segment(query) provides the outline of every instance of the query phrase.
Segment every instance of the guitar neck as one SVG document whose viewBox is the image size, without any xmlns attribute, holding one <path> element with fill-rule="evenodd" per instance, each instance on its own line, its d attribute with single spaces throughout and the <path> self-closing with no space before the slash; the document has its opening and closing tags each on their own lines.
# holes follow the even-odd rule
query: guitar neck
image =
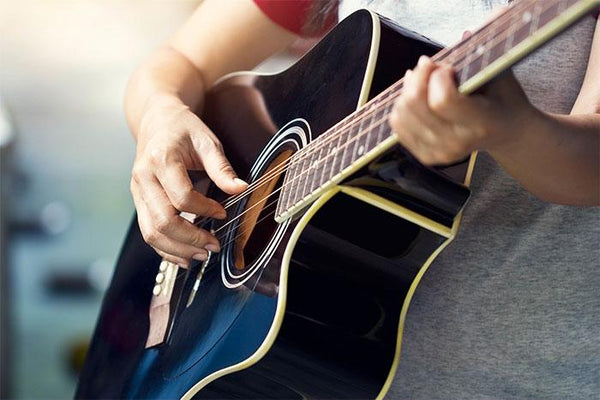
<svg viewBox="0 0 600 400">
<path fill-rule="evenodd" d="M 432 57 L 435 62 L 451 64 L 457 72 L 455 76 L 460 93 L 470 94 L 510 67 L 600 5 L 600 0 L 521 0 L 513 3 L 500 15 L 455 45 L 441 51 Z M 396 144 L 387 120 L 395 99 L 402 93 L 403 83 L 401 79 L 353 113 L 341 121 L 297 153 L 291 159 L 276 213 L 276 221 L 283 221 L 319 195 L 333 183 L 337 183 L 363 165 L 374 159 Z"/>
<path fill-rule="evenodd" d="M 447 51 L 443 50 L 435 56 L 434 60 L 453 64 L 457 72 L 456 77 L 459 90 L 466 94 L 471 93 L 479 88 L 503 71 L 509 68 L 591 11 L 600 5 L 600 0 L 522 0 L 515 3 L 495 19 L 483 26 L 470 37 L 460 42 Z"/>
</svg>

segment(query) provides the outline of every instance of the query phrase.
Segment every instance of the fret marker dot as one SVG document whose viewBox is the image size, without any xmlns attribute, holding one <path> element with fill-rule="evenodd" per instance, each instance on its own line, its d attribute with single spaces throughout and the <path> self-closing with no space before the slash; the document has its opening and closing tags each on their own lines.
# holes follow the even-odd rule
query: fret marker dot
<svg viewBox="0 0 600 400">
<path fill-rule="evenodd" d="M 532 16 L 531 12 L 525 12 L 522 17 L 523 21 L 527 23 L 531 21 L 532 20 Z"/>
<path fill-rule="evenodd" d="M 357 152 L 358 155 L 362 155 L 364 152 L 364 146 L 361 145 L 358 149 Z"/>
<path fill-rule="evenodd" d="M 479 45 L 476 50 L 477 54 L 480 55 L 484 54 L 485 52 L 485 47 L 483 45 Z"/>
</svg>

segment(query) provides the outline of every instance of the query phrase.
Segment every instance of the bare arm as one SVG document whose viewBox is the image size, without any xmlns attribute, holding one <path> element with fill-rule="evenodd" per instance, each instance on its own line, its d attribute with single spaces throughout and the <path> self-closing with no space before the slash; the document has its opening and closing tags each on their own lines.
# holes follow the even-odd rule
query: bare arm
<svg viewBox="0 0 600 400">
<path fill-rule="evenodd" d="M 250 0 L 238 1 L 234 8 L 221 0 L 205 0 L 188 20 L 165 45 L 154 52 L 135 72 L 128 86 L 125 99 L 125 107 L 128 124 L 137 142 L 137 151 L 132 173 L 131 190 L 138 214 L 138 220 L 143 237 L 160 255 L 173 262 L 186 265 L 190 258 L 202 260 L 206 258 L 208 250 L 217 251 L 220 245 L 215 237 L 191 224 L 178 215 L 180 211 L 221 218 L 225 217 L 225 211 L 218 203 L 193 190 L 187 171 L 204 169 L 212 180 L 225 192 L 234 194 L 243 190 L 247 185 L 238 179 L 223 153 L 220 142 L 199 118 L 190 111 L 201 105 L 204 93 L 218 78 L 232 71 L 252 68 L 270 55 L 287 47 L 297 37 L 273 23 Z"/>
<path fill-rule="evenodd" d="M 542 112 L 531 105 L 517 82 L 511 74 L 489 85 L 485 93 L 481 95 L 463 96 L 457 90 L 453 78 L 454 73 L 451 67 L 435 65 L 428 59 L 423 59 L 415 69 L 407 74 L 404 92 L 397 101 L 389 122 L 397 133 L 400 141 L 423 163 L 433 165 L 451 162 L 462 158 L 474 150 L 487 150 L 524 188 L 545 201 L 562 204 L 581 205 L 600 205 L 600 29 L 597 24 L 585 79 L 574 107 L 570 115 L 557 115 Z"/>
</svg>

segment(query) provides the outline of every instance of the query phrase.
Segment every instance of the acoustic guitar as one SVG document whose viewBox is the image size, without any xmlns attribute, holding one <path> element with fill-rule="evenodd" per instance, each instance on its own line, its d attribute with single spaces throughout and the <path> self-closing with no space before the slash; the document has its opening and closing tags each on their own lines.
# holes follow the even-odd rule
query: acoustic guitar
<svg viewBox="0 0 600 400">
<path fill-rule="evenodd" d="M 229 213 L 226 221 L 185 215 L 191 222 L 214 233 L 221 242 L 221 251 L 185 269 L 161 259 L 143 240 L 134 217 L 110 286 L 106 294 L 76 393 L 76 398 L 329 399 L 384 398 L 400 360 L 402 330 L 410 300 L 427 268 L 456 235 L 463 207 L 467 201 L 475 154 L 455 165 L 426 169 L 398 144 L 386 121 L 395 98 L 402 92 L 404 71 L 413 67 L 421 54 L 431 55 L 435 61 L 454 64 L 459 91 L 470 94 L 599 5 L 599 0 L 516 1 L 504 13 L 449 49 L 367 10 L 358 11 L 345 19 L 296 64 L 277 74 L 236 73 L 223 78 L 209 91 L 201 117 L 220 139 L 234 168 L 251 185 L 244 193 L 230 198 L 201 178 L 197 184 L 224 205 Z"/>
</svg>

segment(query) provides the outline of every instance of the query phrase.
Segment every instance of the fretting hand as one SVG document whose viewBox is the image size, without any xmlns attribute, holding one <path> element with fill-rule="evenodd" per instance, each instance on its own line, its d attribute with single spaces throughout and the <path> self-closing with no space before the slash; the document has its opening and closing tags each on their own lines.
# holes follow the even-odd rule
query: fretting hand
<svg viewBox="0 0 600 400">
<path fill-rule="evenodd" d="M 449 66 L 435 63 L 427 57 L 422 56 L 414 70 L 408 70 L 404 78 L 403 92 L 395 102 L 389 121 L 401 144 L 409 150 L 418 160 L 427 165 L 438 165 L 447 164 L 463 159 L 474 150 L 503 151 L 516 143 L 520 135 L 524 134 L 523 126 L 535 113 L 535 109 L 531 106 L 519 84 L 510 72 L 489 83 L 483 90 L 470 96 L 463 95 L 458 91 L 454 78 L 454 69 Z"/>
</svg>

